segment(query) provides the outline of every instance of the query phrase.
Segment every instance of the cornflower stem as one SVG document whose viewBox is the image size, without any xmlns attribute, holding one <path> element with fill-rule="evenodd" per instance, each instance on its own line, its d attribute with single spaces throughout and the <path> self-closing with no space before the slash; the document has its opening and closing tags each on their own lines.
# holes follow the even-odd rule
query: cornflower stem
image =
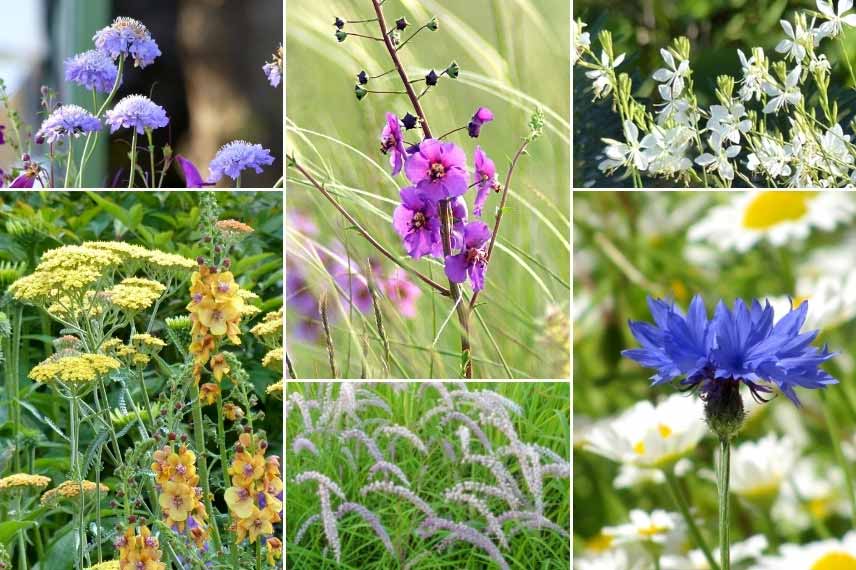
<svg viewBox="0 0 856 570">
<path fill-rule="evenodd" d="M 97 143 L 98 133 L 94 133 L 90 132 L 87 136 L 77 177 L 77 186 L 82 187 L 84 171 L 87 163 Z M 119 59 L 117 77 L 111 90 L 104 102 L 97 112 L 96 117 L 100 119 L 102 115 L 115 96 L 121 83 L 126 55 L 122 54 Z"/>
<path fill-rule="evenodd" d="M 68 143 L 68 152 L 66 160 L 66 169 L 64 181 L 63 188 L 69 188 L 70 176 L 71 168 L 73 160 L 73 143 L 71 138 L 69 136 Z"/>
<path fill-rule="evenodd" d="M 430 127 L 419 99 L 398 56 L 398 53 L 388 33 L 388 29 L 382 7 L 383 0 L 371 0 L 386 49 L 397 71 L 413 107 L 420 120 L 420 126 L 426 138 L 433 138 Z M 469 336 L 469 311 L 467 306 L 461 302 L 461 293 L 457 283 L 450 279 L 448 290 L 452 299 L 458 305 L 456 309 L 461 331 L 461 351 L 463 375 L 467 378 L 472 378 L 472 363 Z M 443 251 L 446 256 L 451 255 L 451 215 L 448 200 L 441 200 L 438 207 L 440 217 Z"/>
<path fill-rule="evenodd" d="M 396 264 L 412 274 L 445 296 L 450 296 L 450 291 L 438 283 L 416 270 L 406 265 L 390 252 L 363 228 L 359 223 L 326 189 L 323 185 L 314 178 L 311 174 L 292 158 L 291 163 L 307 180 L 313 186 L 350 222 L 355 230 L 359 233 L 373 246 L 382 254 Z"/>
<path fill-rule="evenodd" d="M 211 497 L 210 485 L 208 471 L 207 456 L 204 437 L 204 430 L 198 384 L 193 381 L 193 395 L 192 413 L 195 443 L 199 467 L 199 474 L 203 485 L 204 499 L 205 505 L 211 521 L 210 527 L 215 552 L 221 548 L 221 543 L 218 526 L 216 520 L 216 516 Z"/>
<path fill-rule="evenodd" d="M 834 454 L 836 461 L 844 473 L 845 479 L 845 485 L 847 492 L 851 510 L 851 524 L 856 526 L 856 488 L 854 488 L 853 477 L 850 465 L 844 456 L 840 441 L 840 431 L 838 421 L 825 395 L 822 392 L 821 397 L 823 404 L 823 411 L 832 444 Z"/>
<path fill-rule="evenodd" d="M 135 127 L 133 130 L 130 157 L 130 169 L 129 182 L 128 189 L 132 189 L 134 181 L 136 168 L 136 157 L 137 135 L 137 131 Z"/>
<path fill-rule="evenodd" d="M 730 464 L 731 440 L 725 437 L 720 437 L 720 459 L 717 470 L 718 510 L 719 543 L 720 561 L 720 566 L 721 570 L 730 570 L 729 508 Z"/>
<path fill-rule="evenodd" d="M 361 34 L 353 32 L 346 32 L 347 35 L 376 41 L 384 41 L 384 38 L 379 38 L 363 34 Z"/>
<path fill-rule="evenodd" d="M 525 152 L 526 149 L 531 142 L 531 138 L 527 137 L 520 146 L 518 150 L 513 158 L 506 177 L 501 199 L 497 212 L 491 237 L 485 256 L 486 270 L 490 260 L 500 227 L 514 171 L 519 160 Z M 471 311 L 474 308 L 480 292 L 475 292 L 471 298 L 469 307 Z"/>
<path fill-rule="evenodd" d="M 689 505 L 681 489 L 673 468 L 669 468 L 663 470 L 671 495 L 686 523 L 690 534 L 695 542 L 702 552 L 708 564 L 712 570 L 720 570 L 720 566 L 716 563 L 711 550 L 704 538 L 697 524 L 690 513 Z"/>
</svg>

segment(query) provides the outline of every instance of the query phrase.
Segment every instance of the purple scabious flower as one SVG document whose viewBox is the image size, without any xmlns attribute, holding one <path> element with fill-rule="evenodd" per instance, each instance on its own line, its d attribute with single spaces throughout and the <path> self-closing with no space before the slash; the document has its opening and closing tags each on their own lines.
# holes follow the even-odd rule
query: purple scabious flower
<svg viewBox="0 0 856 570">
<path fill-rule="evenodd" d="M 113 109 L 106 112 L 106 122 L 111 128 L 111 134 L 122 128 L 136 129 L 138 134 L 144 134 L 146 129 L 155 129 L 164 127 L 170 122 L 163 107 L 156 104 L 147 97 L 142 95 L 128 95 L 118 102 Z"/>
<path fill-rule="evenodd" d="M 493 112 L 489 109 L 485 107 L 479 107 L 474 114 L 468 125 L 468 132 L 471 138 L 479 138 L 482 126 L 487 123 L 491 122 L 494 118 Z"/>
<path fill-rule="evenodd" d="M 455 144 L 433 139 L 425 139 L 419 145 L 415 152 L 408 157 L 405 166 L 405 172 L 409 180 L 430 200 L 437 201 L 452 198 L 463 195 L 468 187 L 467 176 L 466 155 L 462 149 Z"/>
<path fill-rule="evenodd" d="M 484 279 L 487 262 L 484 247 L 490 238 L 491 233 L 487 225 L 479 220 L 466 224 L 463 237 L 464 246 L 460 254 L 445 256 L 445 273 L 450 280 L 456 283 L 463 283 L 469 275 L 474 293 L 484 288 Z"/>
<path fill-rule="evenodd" d="M 684 376 L 681 384 L 698 388 L 706 402 L 721 397 L 725 391 L 739 389 L 740 384 L 746 384 L 754 398 L 772 391 L 771 385 L 776 387 L 793 402 L 800 405 L 794 388 L 819 389 L 838 381 L 818 366 L 835 356 L 826 346 L 820 349 L 811 345 L 820 331 L 800 332 L 808 311 L 807 301 L 792 309 L 774 324 L 774 311 L 768 301 L 763 307 L 756 299 L 749 306 L 741 299 L 736 299 L 732 310 L 720 299 L 709 321 L 703 298 L 697 294 L 693 299 L 685 316 L 673 303 L 649 298 L 648 303 L 654 323 L 631 321 L 629 327 L 642 348 L 622 351 L 623 355 L 657 372 L 650 378 L 655 386 Z"/>
<path fill-rule="evenodd" d="M 402 316 L 413 319 L 417 316 L 416 303 L 423 293 L 420 288 L 411 282 L 406 272 L 402 268 L 397 268 L 390 274 L 389 278 L 383 281 L 383 288 L 386 295 Z"/>
<path fill-rule="evenodd" d="M 111 58 L 103 52 L 98 50 L 90 50 L 73 56 L 65 61 L 65 79 L 88 89 L 103 93 L 111 93 L 118 75 L 118 68 Z"/>
<path fill-rule="evenodd" d="M 6 144 L 5 143 L 5 137 L 4 135 L 5 125 L 0 125 L 0 145 Z"/>
<path fill-rule="evenodd" d="M 386 123 L 381 134 L 381 153 L 390 155 L 389 163 L 392 168 L 392 175 L 395 176 L 401 172 L 407 153 L 405 146 L 401 128 L 401 124 L 398 117 L 392 113 L 386 113 Z"/>
<path fill-rule="evenodd" d="M 475 168 L 472 181 L 477 187 L 477 193 L 475 198 L 473 211 L 475 215 L 480 217 L 482 214 L 483 206 L 491 189 L 496 189 L 498 185 L 496 178 L 496 168 L 494 163 L 483 151 L 480 146 L 476 146 L 474 153 L 474 164 Z"/>
<path fill-rule="evenodd" d="M 144 68 L 152 63 L 161 53 L 157 44 L 143 24 L 135 19 L 124 17 L 115 18 L 113 23 L 99 31 L 94 35 L 93 39 L 97 48 L 115 60 L 121 56 L 132 57 L 136 67 Z"/>
<path fill-rule="evenodd" d="M 73 137 L 78 138 L 81 134 L 98 131 L 102 128 L 101 122 L 91 113 L 78 105 L 63 105 L 54 110 L 43 122 L 40 129 L 36 134 L 36 139 L 43 140 L 49 144 L 54 143 L 64 138 Z"/>
<path fill-rule="evenodd" d="M 408 187 L 400 190 L 401 205 L 396 208 L 393 215 L 393 226 L 396 231 L 403 239 L 404 246 L 408 254 L 415 259 L 437 252 L 437 248 L 440 243 L 440 223 L 438 217 L 437 206 L 415 187 Z"/>
<path fill-rule="evenodd" d="M 262 172 L 262 166 L 272 165 L 274 161 L 269 150 L 264 148 L 259 144 L 253 144 L 239 139 L 226 144 L 217 153 L 209 165 L 210 174 L 209 182 L 216 183 L 225 175 L 236 181 L 244 169 L 253 168 L 257 174 Z"/>
</svg>

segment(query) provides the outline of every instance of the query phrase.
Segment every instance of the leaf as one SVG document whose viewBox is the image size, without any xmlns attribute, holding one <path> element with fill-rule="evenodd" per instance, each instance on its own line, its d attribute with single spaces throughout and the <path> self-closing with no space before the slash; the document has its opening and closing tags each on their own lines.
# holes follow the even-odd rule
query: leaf
<svg viewBox="0 0 856 570">
<path fill-rule="evenodd" d="M 69 439 L 60 428 L 49 419 L 43 415 L 34 407 L 26 401 L 20 400 L 19 403 L 22 407 L 28 411 L 38 420 L 51 428 L 56 433 L 66 441 L 70 441 Z"/>
<path fill-rule="evenodd" d="M 7 544 L 16 536 L 18 532 L 36 525 L 35 521 L 9 521 L 0 523 L 0 544 Z"/>
</svg>

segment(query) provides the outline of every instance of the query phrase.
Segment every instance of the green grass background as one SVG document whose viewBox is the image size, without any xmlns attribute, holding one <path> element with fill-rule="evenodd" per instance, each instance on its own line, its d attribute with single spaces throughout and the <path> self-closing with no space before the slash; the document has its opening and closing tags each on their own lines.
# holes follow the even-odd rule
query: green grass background
<svg viewBox="0 0 856 570">
<path fill-rule="evenodd" d="M 326 557 L 321 554 L 326 542 L 319 522 L 313 525 L 298 545 L 292 543 L 297 531 L 305 519 L 319 511 L 319 504 L 313 483 L 298 485 L 288 481 L 304 470 L 317 470 L 330 476 L 337 482 L 349 500 L 362 503 L 378 515 L 396 547 L 410 548 L 407 560 L 419 553 L 427 544 L 412 533 L 424 515 L 407 502 L 381 494 L 371 494 L 365 499 L 360 498 L 358 490 L 367 483 L 367 454 L 355 453 L 360 473 L 352 472 L 341 454 L 328 447 L 318 448 L 322 456 L 317 458 L 308 453 L 286 454 L 286 536 L 287 568 L 295 570 L 310 568 L 314 570 L 388 570 L 398 567 L 398 562 L 389 555 L 368 525 L 355 515 L 348 515 L 340 521 L 339 529 L 343 555 L 341 564 L 335 563 L 330 552 Z M 514 421 L 522 441 L 542 444 L 565 458 L 570 458 L 570 396 L 568 383 L 474 383 L 470 389 L 491 389 L 519 403 L 525 412 Z M 430 456 L 400 454 L 395 461 L 410 479 L 414 491 L 435 508 L 442 500 L 442 492 L 466 475 L 470 467 L 452 471 L 439 445 L 429 447 Z M 539 535 L 533 532 L 523 533 L 510 538 L 511 550 L 504 554 L 510 566 L 516 570 L 556 570 L 569 568 L 569 540 L 547 530 Z M 397 395 L 389 385 L 377 386 L 377 392 L 392 408 L 391 422 L 414 428 L 421 415 L 438 402 L 435 392 L 429 388 L 418 399 L 415 385 L 408 385 L 408 390 Z M 433 554 L 415 565 L 420 570 L 482 570 L 496 567 L 479 549 L 460 543 L 443 555 Z M 545 516 L 566 529 L 570 528 L 570 482 L 566 479 L 545 479 Z M 302 428 L 301 416 L 296 410 L 286 421 L 286 446 Z M 291 383 L 288 390 L 318 395 L 319 384 Z M 467 520 L 466 507 L 456 507 L 456 520 Z M 497 444 L 506 443 L 491 430 L 486 433 Z M 395 522 L 410 520 L 410 524 L 395 526 Z M 399 450 L 407 450 L 407 443 L 397 445 Z M 452 429 L 445 437 L 456 439 Z M 417 432 L 428 445 L 425 434 Z M 427 545 L 438 542 L 434 537 Z"/>
<path fill-rule="evenodd" d="M 442 71 L 454 58 L 463 69 L 457 82 L 445 78 L 421 100 L 433 131 L 439 134 L 465 124 L 479 105 L 489 106 L 497 117 L 474 142 L 462 132 L 449 139 L 464 146 L 471 159 L 475 141 L 495 160 L 502 181 L 534 108 L 541 106 L 548 117 L 544 136 L 533 144 L 516 171 L 497 246 L 472 329 L 476 377 L 555 378 L 559 372 L 546 365 L 536 341 L 548 303 L 567 308 L 569 293 L 570 222 L 569 217 L 569 5 L 563 0 L 389 0 L 384 4 L 387 21 L 404 15 L 411 24 L 404 37 L 435 15 L 441 24 L 439 32 L 424 31 L 400 52 L 411 77 L 422 77 L 430 67 Z M 356 74 L 364 68 L 371 76 L 392 68 L 382 44 L 353 37 L 337 44 L 332 23 L 336 17 L 353 20 L 374 17 L 371 1 L 289 1 L 287 20 L 287 71 L 288 151 L 313 170 L 349 211 L 393 253 L 406 255 L 390 222 L 404 178 L 390 178 L 387 158 L 379 153 L 379 136 L 386 111 L 402 114 L 411 109 L 405 96 L 371 94 L 359 103 L 353 93 Z M 451 306 L 447 299 L 426 292 L 419 304 L 419 318 L 405 321 L 388 305 L 384 308 L 385 324 L 396 359 L 388 373 L 380 363 L 382 350 L 372 321 L 353 314 L 350 327 L 340 320 L 334 335 L 342 377 L 356 377 L 367 370 L 358 357 L 362 337 L 368 338 L 368 376 L 456 378 L 460 368 L 459 336 L 452 321 L 432 350 L 432 343 Z M 345 244 L 354 260 L 363 265 L 375 252 L 316 191 L 306 186 L 297 171 L 288 170 L 287 211 L 307 214 L 323 230 L 319 241 L 326 246 L 335 239 Z M 299 378 L 330 377 L 325 345 L 294 343 L 288 346 Z M 441 264 L 423 259 L 413 265 L 441 282 L 446 281 Z M 396 74 L 369 82 L 369 89 L 401 89 Z M 287 237 L 289 253 L 303 249 L 305 240 L 292 229 Z M 325 283 L 324 271 L 301 260 L 315 283 Z M 490 196 L 484 220 L 492 226 L 498 196 Z M 347 25 L 346 30 L 375 34 L 377 25 Z M 393 266 L 384 260 L 386 272 Z"/>
</svg>

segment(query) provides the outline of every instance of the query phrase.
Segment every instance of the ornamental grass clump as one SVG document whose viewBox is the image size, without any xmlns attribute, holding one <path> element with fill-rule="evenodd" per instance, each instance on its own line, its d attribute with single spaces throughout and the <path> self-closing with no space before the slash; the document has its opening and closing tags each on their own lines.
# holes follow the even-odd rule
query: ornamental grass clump
<svg viewBox="0 0 856 570">
<path fill-rule="evenodd" d="M 311 561 L 320 556 L 346 565 L 360 562 L 368 568 L 416 568 L 433 563 L 456 563 L 465 568 L 474 562 L 510 569 L 510 560 L 528 558 L 534 566 L 567 562 L 569 529 L 567 494 L 571 467 L 565 455 L 553 448 L 556 441 L 544 435 L 543 444 L 523 438 L 528 408 L 496 392 L 448 384 L 396 385 L 346 383 L 305 385 L 303 389 L 289 391 L 286 401 L 288 459 L 287 507 L 289 541 L 313 551 Z M 534 414 L 548 413 L 552 418 L 561 418 L 562 410 L 543 407 L 544 402 L 557 402 L 546 398 Z M 557 392 L 562 403 L 561 384 L 544 385 Z M 533 383 L 524 390 L 540 391 Z"/>
<path fill-rule="evenodd" d="M 387 20 L 388 7 L 381 0 L 371 0 L 372 17 L 349 20 L 336 17 L 334 36 L 338 42 L 376 41 L 384 46 L 391 70 L 371 76 L 364 70 L 358 74 L 354 92 L 357 99 L 390 95 L 405 96 L 407 103 L 405 111 L 387 112 L 383 124 L 379 126 L 380 153 L 388 157 L 391 177 L 401 177 L 397 206 L 391 211 L 392 227 L 401 239 L 401 251 L 414 260 L 433 257 L 443 268 L 446 285 L 437 282 L 429 273 L 430 263 L 426 260 L 417 265 L 404 262 L 399 254 L 386 248 L 359 223 L 300 157 L 290 155 L 289 164 L 381 254 L 426 287 L 447 298 L 451 312 L 455 312 L 460 338 L 460 377 L 473 378 L 473 360 L 469 329 L 479 294 L 486 286 L 486 275 L 496 242 L 515 167 L 530 146 L 542 133 L 545 117 L 540 109 L 532 115 L 529 128 L 508 166 L 504 184 L 499 182 L 497 168 L 481 144 L 466 151 L 463 145 L 449 139 L 466 131 L 470 140 L 479 138 L 485 125 L 495 120 L 493 112 L 485 107 L 478 107 L 466 124 L 452 126 L 445 132 L 434 130 L 423 107 L 424 102 L 443 82 L 457 80 L 462 71 L 454 60 L 440 72 L 432 69 L 420 77 L 404 61 L 405 47 L 413 48 L 426 33 L 439 31 L 439 21 L 434 17 L 411 33 L 406 31 L 410 25 L 405 19 Z M 361 261 L 352 265 L 348 259 L 347 283 L 340 285 L 349 301 L 364 313 L 374 308 L 378 329 L 384 328 L 373 302 L 371 268 L 361 272 Z M 312 320 L 322 322 L 330 354 L 332 373 L 336 376 L 334 348 L 329 333 L 329 317 L 323 303 L 314 304 L 305 294 L 295 308 L 308 319 L 299 334 L 311 338 L 320 327 L 309 327 Z M 492 225 L 482 219 L 489 195 L 499 193 Z M 393 298 L 401 294 L 394 288 L 388 295 Z M 387 341 L 384 348 L 387 361 L 389 350 Z M 361 304 L 354 288 L 363 295 Z M 415 296 L 405 290 L 406 297 Z M 474 166 L 469 166 L 470 155 Z"/>
<path fill-rule="evenodd" d="M 653 104 L 648 104 L 635 94 L 625 55 L 617 53 L 609 30 L 601 30 L 596 47 L 584 21 L 573 22 L 574 64 L 585 68 L 594 101 L 607 100 L 619 118 L 623 137 L 618 140 L 604 137 L 603 159 L 598 166 L 611 180 L 630 179 L 636 187 L 661 181 L 677 185 L 711 187 L 750 186 L 803 188 L 807 187 L 836 188 L 852 186 L 856 177 L 856 147 L 852 141 L 854 126 L 848 112 L 839 108 L 840 97 L 834 97 L 837 87 L 831 84 L 831 63 L 826 53 L 840 48 L 852 88 L 856 79 L 844 45 L 856 22 L 851 0 L 840 0 L 836 9 L 833 2 L 816 0 L 816 8 L 797 11 L 792 18 L 780 20 L 782 38 L 769 55 L 762 47 L 736 49 L 733 62 L 741 67 L 738 75 L 697 78 L 691 65 L 691 41 L 682 36 L 660 50 L 663 65 L 652 73 L 657 89 Z M 700 105 L 694 85 L 698 82 L 715 85 L 716 103 L 706 107 Z"/>
<path fill-rule="evenodd" d="M 215 195 L 199 194 L 197 243 L 178 249 L 199 259 L 125 242 L 87 241 L 46 250 L 29 273 L 12 282 L 4 299 L 15 315 L 10 332 L 19 331 L 25 319 L 41 320 L 49 354 L 27 372 L 32 383 L 25 399 L 17 397 L 7 369 L 3 371 L 10 397 L 59 436 L 47 457 L 36 456 L 46 442 L 28 445 L 34 434 L 20 418 L 20 408 L 9 405 L 17 430 L 10 463 L 21 473 L 0 479 L 0 503 L 6 502 L 17 519 L 50 523 L 45 517 L 74 517 L 67 525 L 63 563 L 76 570 L 116 567 L 120 570 L 222 567 L 273 570 L 281 566 L 282 543 L 275 538 L 281 527 L 282 489 L 279 461 L 263 435 L 265 378 L 280 376 L 261 367 L 266 352 L 282 345 L 278 299 L 265 304 L 270 313 L 257 323 L 251 322 L 264 302 L 246 286 L 241 262 L 254 235 L 251 226 L 237 220 L 222 219 Z M 46 555 L 42 530 L 25 526 L 14 530 L 16 567 L 25 570 L 36 567 L 26 558 L 34 543 L 40 565 L 50 556 L 58 556 L 53 540 Z M 39 498 L 22 490 L 40 491 L 51 484 L 51 478 L 25 472 L 55 460 L 66 462 L 68 473 Z M 255 511 L 232 504 L 230 486 L 251 492 Z M 52 407 L 43 415 L 30 401 Z M 260 467 L 248 474 L 241 468 L 245 463 Z M 255 382 L 244 367 L 249 355 Z M 15 361 L 24 365 L 17 347 Z M 166 311 L 180 316 L 163 319 Z M 50 343 L 53 329 L 61 334 Z M 253 327 L 259 338 L 245 333 Z"/>
</svg>

